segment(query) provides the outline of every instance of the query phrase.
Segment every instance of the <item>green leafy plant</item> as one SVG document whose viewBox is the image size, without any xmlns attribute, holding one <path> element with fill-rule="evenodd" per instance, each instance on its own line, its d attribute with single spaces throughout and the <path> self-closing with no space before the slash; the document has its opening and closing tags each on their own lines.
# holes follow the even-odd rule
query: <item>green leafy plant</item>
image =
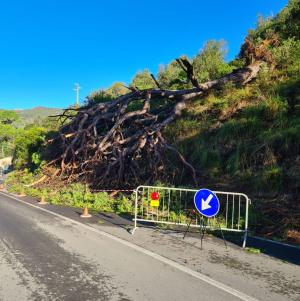
<svg viewBox="0 0 300 301">
<path fill-rule="evenodd" d="M 261 252 L 261 250 L 256 248 L 250 247 L 246 247 L 245 249 L 248 253 L 255 254 L 260 254 Z"/>
</svg>

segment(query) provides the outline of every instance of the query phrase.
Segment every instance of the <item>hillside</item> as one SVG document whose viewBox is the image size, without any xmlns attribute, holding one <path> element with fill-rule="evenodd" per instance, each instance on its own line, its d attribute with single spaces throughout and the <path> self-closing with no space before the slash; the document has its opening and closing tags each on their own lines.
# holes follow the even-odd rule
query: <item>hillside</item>
<svg viewBox="0 0 300 301">
<path fill-rule="evenodd" d="M 189 89 L 193 86 L 197 87 L 197 82 L 203 82 L 217 79 L 240 67 L 260 61 L 261 67 L 257 78 L 246 86 L 229 82 L 220 89 L 208 90 L 205 96 L 188 102 L 185 109 L 177 116 L 176 121 L 166 125 L 162 133 L 170 144 L 178 149 L 185 159 L 195 170 L 197 183 L 219 190 L 233 190 L 247 192 L 253 200 L 251 225 L 257 232 L 274 237 L 286 237 L 291 241 L 299 241 L 300 219 L 300 65 L 299 17 L 300 7 L 299 1 L 290 1 L 287 7 L 274 18 L 264 20 L 260 19 L 256 30 L 250 30 L 236 60 L 228 64 L 223 61 L 224 54 L 222 44 L 211 41 L 205 46 L 203 51 L 193 58 L 191 67 L 184 59 L 176 60 L 168 65 L 159 73 L 157 86 L 166 89 Z M 162 151 L 152 145 L 150 135 L 142 149 L 138 150 L 138 157 L 130 156 L 135 163 L 135 173 L 129 172 L 131 163 L 126 164 L 126 158 L 121 159 L 120 169 L 116 168 L 118 160 L 103 162 L 103 173 L 108 176 L 107 180 L 115 181 L 114 175 L 124 172 L 122 179 L 137 179 L 145 181 L 149 177 L 152 183 L 158 180 L 169 185 L 186 186 L 196 186 L 190 168 L 168 150 L 163 151 L 168 154 L 163 160 Z M 137 74 L 130 85 L 136 89 L 152 89 L 156 87 L 149 72 L 145 71 Z M 165 107 L 161 104 L 159 110 L 156 104 L 152 112 L 161 112 L 161 121 L 168 110 L 168 102 Z M 90 104 L 104 101 L 102 92 L 99 97 L 94 93 L 90 99 Z M 153 157 L 149 155 L 148 149 L 156 149 Z M 190 82 L 185 84 L 185 71 Z M 126 134 L 126 124 L 125 129 L 120 127 L 119 131 Z M 121 149 L 119 145 L 110 140 L 111 144 Z M 153 130 L 161 125 L 151 125 Z M 106 90 L 108 100 L 111 94 Z M 100 160 L 98 170 L 102 170 Z M 188 73 L 192 68 L 195 74 Z M 134 121 L 127 125 L 133 127 Z M 99 175 L 96 182 L 101 183 Z M 140 108 L 136 102 L 134 108 Z M 142 150 L 148 148 L 146 153 Z"/>
<path fill-rule="evenodd" d="M 289 5 L 275 18 L 261 21 L 256 31 L 250 31 L 242 48 L 240 58 L 248 60 L 247 51 L 252 47 L 259 45 L 257 56 L 264 57 L 265 63 L 257 79 L 246 87 L 227 86 L 225 89 L 211 92 L 204 98 L 190 104 L 187 109 L 183 118 L 178 120 L 167 128 L 168 137 L 172 142 L 201 174 L 202 183 L 219 190 L 236 190 L 246 192 L 251 196 L 253 202 L 251 218 L 251 225 L 256 227 L 256 232 L 275 237 L 287 237 L 291 241 L 300 241 L 300 85 L 300 43 L 299 38 L 300 18 L 300 1 L 290 1 Z M 268 36 L 277 39 L 275 47 L 269 46 L 265 48 L 261 44 Z M 180 177 L 176 177 L 176 182 L 189 184 L 188 175 L 183 171 L 179 171 Z"/>
<path fill-rule="evenodd" d="M 24 124 L 30 124 L 36 121 L 38 121 L 46 118 L 51 115 L 56 115 L 62 112 L 62 110 L 57 108 L 50 108 L 39 106 L 41 107 L 35 107 L 31 109 L 17 110 L 15 110 L 20 116 Z"/>
<path fill-rule="evenodd" d="M 60 113 L 63 111 L 61 109 L 41 107 L 36 107 L 36 108 L 24 110 L 6 110 L 0 109 L 0 158 L 4 158 L 8 156 L 12 156 L 15 150 L 16 143 L 17 144 L 23 145 L 26 140 L 27 136 L 33 137 L 34 133 L 40 133 L 44 131 L 48 131 L 57 128 L 58 124 L 55 118 L 49 118 L 50 115 L 55 115 Z M 27 141 L 29 146 L 31 142 L 30 139 Z M 24 152 L 27 152 L 26 147 L 25 148 Z M 30 158 L 31 154 L 28 155 Z"/>
<path fill-rule="evenodd" d="M 42 140 L 37 134 L 29 145 L 34 151 L 28 150 L 26 154 L 29 159 L 15 157 L 15 162 L 21 162 L 18 168 L 42 169 L 46 179 L 45 186 L 75 182 L 82 182 L 93 188 L 134 188 L 140 183 L 193 187 L 206 186 L 212 189 L 246 192 L 252 197 L 250 228 L 256 233 L 300 243 L 300 51 L 300 0 L 290 0 L 288 5 L 273 19 L 259 20 L 256 30 L 250 30 L 236 59 L 230 62 L 225 61 L 226 48 L 223 41 L 210 41 L 193 58 L 179 57 L 161 69 L 156 77 L 147 70 L 138 72 L 128 87 L 118 83 L 106 90 L 96 91 L 87 98 L 86 104 L 74 113 L 74 109 L 64 111 L 62 117 L 64 124 L 52 135 L 49 143 L 41 147 Z M 46 160 L 49 164 L 43 169 L 43 165 Z M 20 154 L 26 152 L 20 147 Z"/>
</svg>

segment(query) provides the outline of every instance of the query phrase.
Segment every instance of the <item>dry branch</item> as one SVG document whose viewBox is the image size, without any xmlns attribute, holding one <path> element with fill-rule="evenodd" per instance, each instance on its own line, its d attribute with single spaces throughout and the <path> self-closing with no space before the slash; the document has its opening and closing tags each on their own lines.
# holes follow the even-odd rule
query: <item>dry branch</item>
<svg viewBox="0 0 300 301">
<path fill-rule="evenodd" d="M 75 115 L 67 109 L 59 117 L 64 120 L 68 117 L 69 123 L 61 127 L 56 137 L 52 139 L 50 145 L 53 157 L 49 165 L 59 166 L 61 177 L 70 180 L 80 180 L 85 181 L 94 187 L 109 188 L 119 188 L 132 187 L 141 183 L 150 183 L 167 175 L 166 152 L 171 151 L 191 172 L 193 178 L 197 183 L 196 172 L 192 165 L 179 153 L 177 149 L 167 143 L 163 137 L 162 130 L 176 118 L 180 116 L 187 102 L 200 97 L 206 92 L 230 82 L 241 84 L 245 84 L 257 76 L 260 66 L 259 62 L 237 70 L 219 79 L 200 84 L 195 77 L 191 63 L 185 57 L 177 60 L 187 74 L 187 79 L 193 84 L 194 88 L 182 90 L 164 90 L 159 88 L 159 83 L 152 77 L 159 89 L 144 90 L 132 89 L 129 93 L 111 101 L 84 107 L 78 109 Z"/>
</svg>

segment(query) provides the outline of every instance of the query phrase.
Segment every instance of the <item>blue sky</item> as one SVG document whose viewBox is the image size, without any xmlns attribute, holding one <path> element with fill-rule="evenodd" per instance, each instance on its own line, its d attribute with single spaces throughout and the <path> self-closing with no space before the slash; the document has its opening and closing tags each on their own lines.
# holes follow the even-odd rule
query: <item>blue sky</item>
<svg viewBox="0 0 300 301">
<path fill-rule="evenodd" d="M 176 57 L 185 54 L 193 57 L 208 39 L 226 39 L 229 48 L 228 59 L 234 58 L 249 28 L 254 28 L 258 15 L 268 16 L 276 14 L 287 4 L 287 0 L 253 0 L 249 1 L 229 0 L 202 1 L 198 0 L 93 0 L 28 0 L 8 1 L 1 0 L 0 8 L 0 108 L 29 108 L 37 106 L 66 107 L 75 101 L 74 83 L 79 82 L 83 88 L 80 96 L 81 100 L 93 90 L 110 86 L 115 81 L 129 82 L 137 71 L 147 68 L 156 74 L 159 64 L 166 64 Z"/>
</svg>

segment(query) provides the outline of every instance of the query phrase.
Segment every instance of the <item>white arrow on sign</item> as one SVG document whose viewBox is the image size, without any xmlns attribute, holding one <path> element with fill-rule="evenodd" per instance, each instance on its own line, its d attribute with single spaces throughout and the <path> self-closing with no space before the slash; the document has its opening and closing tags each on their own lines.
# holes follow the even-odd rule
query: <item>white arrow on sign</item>
<svg viewBox="0 0 300 301">
<path fill-rule="evenodd" d="M 206 200 L 202 199 L 201 204 L 201 210 L 206 210 L 212 207 L 209 205 L 209 204 L 213 197 L 213 196 L 211 193 L 207 198 Z"/>
</svg>

